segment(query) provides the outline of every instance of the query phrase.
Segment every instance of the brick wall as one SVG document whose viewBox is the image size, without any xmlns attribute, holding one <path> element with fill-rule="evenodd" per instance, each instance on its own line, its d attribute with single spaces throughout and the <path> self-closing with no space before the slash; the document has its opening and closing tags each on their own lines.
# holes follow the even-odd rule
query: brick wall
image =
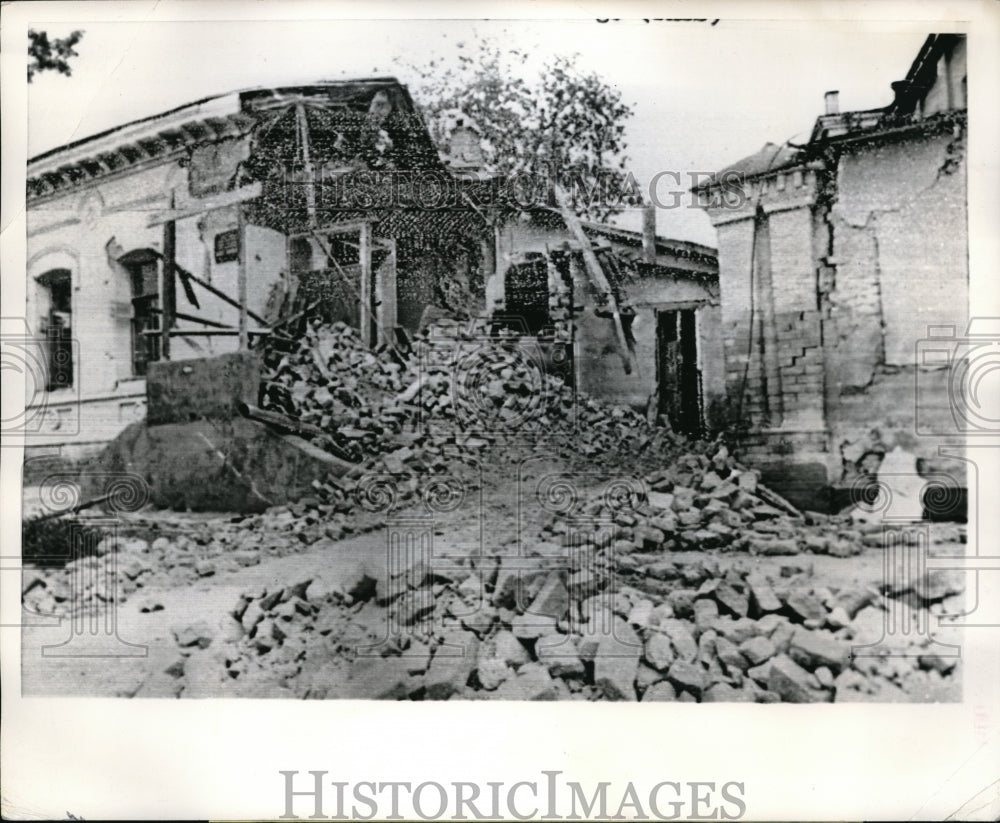
<svg viewBox="0 0 1000 823">
<path fill-rule="evenodd" d="M 917 369 L 914 351 L 930 325 L 954 326 L 960 339 L 968 320 L 967 220 L 964 131 L 960 121 L 947 129 L 849 146 L 825 172 L 802 174 L 800 186 L 772 177 L 748 181 L 740 210 L 707 209 L 718 231 L 722 329 L 726 389 L 742 456 L 764 470 L 778 486 L 787 470 L 792 494 L 807 500 L 806 486 L 825 473 L 828 484 L 848 482 L 859 458 L 869 451 L 884 452 L 898 443 L 915 452 L 924 466 L 945 465 L 957 478 L 965 473 L 939 454 L 939 447 L 958 442 L 947 434 L 951 417 L 945 373 Z M 927 431 L 917 432 L 918 413 L 928 421 Z"/>
<path fill-rule="evenodd" d="M 824 365 L 821 324 L 821 313 L 816 310 L 786 312 L 776 315 L 777 325 L 778 356 L 783 417 L 785 421 L 794 420 L 801 424 L 808 420 L 822 427 L 824 380 Z"/>
<path fill-rule="evenodd" d="M 719 235 L 720 282 L 727 391 L 731 413 L 743 428 L 778 427 L 823 430 L 824 378 L 822 317 L 818 307 L 817 267 L 814 250 L 812 205 L 815 197 L 815 178 L 807 174 L 797 185 L 788 180 L 782 185 L 755 185 L 750 191 L 742 213 L 717 212 L 714 217 Z"/>
<path fill-rule="evenodd" d="M 960 339 L 968 321 L 968 243 L 964 154 L 965 142 L 961 127 L 944 132 L 858 146 L 841 154 L 837 168 L 835 197 L 827 218 L 832 236 L 829 283 L 824 295 L 828 391 L 827 418 L 835 453 L 842 456 L 835 481 L 848 482 L 856 469 L 855 460 L 867 451 L 883 452 L 900 443 L 928 465 L 940 462 L 939 447 L 957 442 L 944 433 L 953 428 L 945 372 L 924 371 L 915 365 L 916 349 L 931 325 L 954 326 Z M 917 432 L 918 401 L 921 415 L 933 424 Z M 964 470 L 951 464 L 949 471 L 964 478 Z"/>
</svg>

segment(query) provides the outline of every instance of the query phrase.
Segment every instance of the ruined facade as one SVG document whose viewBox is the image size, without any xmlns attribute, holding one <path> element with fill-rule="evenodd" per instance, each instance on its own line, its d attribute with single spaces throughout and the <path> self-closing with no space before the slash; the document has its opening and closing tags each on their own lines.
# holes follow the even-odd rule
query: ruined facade
<svg viewBox="0 0 1000 823">
<path fill-rule="evenodd" d="M 45 417 L 35 442 L 59 445 L 67 458 L 96 449 L 146 413 L 145 375 L 151 361 L 209 357 L 251 347 L 282 317 L 307 308 L 355 326 L 372 347 L 396 339 L 398 329 L 415 330 L 428 303 L 447 304 L 454 281 L 461 279 L 463 300 L 480 293 L 492 252 L 493 229 L 486 229 L 483 216 L 452 188 L 453 176 L 440 157 L 404 86 L 389 78 L 240 92 L 207 99 L 64 146 L 31 159 L 27 170 L 28 254 L 27 332 L 39 340 L 41 390 L 28 399 L 28 413 Z"/>
<path fill-rule="evenodd" d="M 768 146 L 719 173 L 697 191 L 718 233 L 722 327 L 729 413 L 739 432 L 743 456 L 763 470 L 766 480 L 800 504 L 815 506 L 838 502 L 836 492 L 876 467 L 884 454 L 898 446 L 916 454 L 928 475 L 942 466 L 962 483 L 960 465 L 943 456 L 938 447 L 962 442 L 956 437 L 917 437 L 916 416 L 937 422 L 924 428 L 947 432 L 951 415 L 945 363 L 930 369 L 918 362 L 917 349 L 932 327 L 951 327 L 960 339 L 968 322 L 966 162 L 966 45 L 964 35 L 931 35 L 904 80 L 894 84 L 895 100 L 884 109 L 839 113 L 836 92 L 827 94 L 827 112 L 818 119 L 807 146 Z"/>
<path fill-rule="evenodd" d="M 720 425 L 725 393 L 716 250 L 696 243 L 655 237 L 651 223 L 643 233 L 603 224 L 583 222 L 582 226 L 620 305 L 627 313 L 627 331 L 633 352 L 628 370 L 602 295 L 586 273 L 579 246 L 556 209 L 537 208 L 505 223 L 498 231 L 498 273 L 486 283 L 487 308 L 495 314 L 520 317 L 528 331 L 568 347 L 567 376 L 583 394 L 636 408 L 686 434 L 701 435 Z"/>
</svg>

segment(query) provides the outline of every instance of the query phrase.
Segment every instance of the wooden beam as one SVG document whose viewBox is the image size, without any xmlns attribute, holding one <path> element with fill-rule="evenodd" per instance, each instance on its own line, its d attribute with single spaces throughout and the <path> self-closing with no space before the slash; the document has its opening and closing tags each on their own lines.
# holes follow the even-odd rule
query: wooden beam
<svg viewBox="0 0 1000 823">
<path fill-rule="evenodd" d="M 365 346 L 369 348 L 373 346 L 372 328 L 375 320 L 373 309 L 374 293 L 371 264 L 370 226 L 366 225 L 360 231 L 359 257 L 361 272 L 360 280 L 361 296 L 359 303 L 359 321 L 362 341 Z"/>
<path fill-rule="evenodd" d="M 656 265 L 656 214 L 654 205 L 651 203 L 643 205 L 643 219 L 642 240 L 643 258 L 645 262 L 652 265 Z"/>
<path fill-rule="evenodd" d="M 198 323 L 213 328 L 236 331 L 233 327 L 226 324 L 193 315 L 186 314 L 178 311 L 173 315 L 177 319 Z M 151 308 L 147 310 L 152 314 L 163 315 L 162 310 L 155 308 Z"/>
<path fill-rule="evenodd" d="M 308 121 L 302 101 L 296 103 L 295 111 L 304 172 L 306 176 L 305 194 L 310 228 L 314 229 L 318 226 L 316 209 L 315 176 L 311 158 Z"/>
<path fill-rule="evenodd" d="M 247 275 L 246 266 L 247 262 L 246 247 L 246 226 L 243 208 L 240 204 L 238 208 L 238 285 L 239 319 L 239 351 L 245 351 L 249 348 L 247 290 Z"/>
<path fill-rule="evenodd" d="M 236 336 L 241 333 L 235 329 L 207 329 L 203 330 L 197 329 L 172 329 L 169 334 L 170 337 L 225 336 Z M 246 331 L 248 335 L 267 335 L 271 334 L 271 329 L 250 329 Z M 141 333 L 147 336 L 162 335 L 163 333 L 158 330 L 148 330 Z"/>
<path fill-rule="evenodd" d="M 262 192 L 261 183 L 256 182 L 247 186 L 201 199 L 182 209 L 171 208 L 163 211 L 153 213 L 149 219 L 148 226 L 162 225 L 168 221 L 181 219 L 202 214 L 206 212 L 245 202 L 260 197 Z"/>
<path fill-rule="evenodd" d="M 565 223 L 580 245 L 585 267 L 594 285 L 600 293 L 606 294 L 614 325 L 624 369 L 627 375 L 632 373 L 634 364 L 634 354 L 627 341 L 616 296 L 593 250 L 591 241 L 584 232 L 581 222 L 573 210 L 560 185 L 554 184 L 554 191 L 556 200 Z"/>
<path fill-rule="evenodd" d="M 174 325 L 176 308 L 176 277 L 175 273 L 176 261 L 176 225 L 172 220 L 163 224 L 163 251 L 164 265 L 161 274 L 161 292 L 163 299 L 163 314 L 161 356 L 163 360 L 170 360 L 170 331 Z M 173 201 L 173 193 L 171 193 L 171 204 Z"/>
<path fill-rule="evenodd" d="M 179 272 L 211 293 L 231 306 L 239 309 L 239 303 L 228 295 L 185 269 L 178 264 L 174 263 L 174 269 Z M 267 321 L 248 309 L 248 317 L 263 325 L 267 325 Z"/>
</svg>

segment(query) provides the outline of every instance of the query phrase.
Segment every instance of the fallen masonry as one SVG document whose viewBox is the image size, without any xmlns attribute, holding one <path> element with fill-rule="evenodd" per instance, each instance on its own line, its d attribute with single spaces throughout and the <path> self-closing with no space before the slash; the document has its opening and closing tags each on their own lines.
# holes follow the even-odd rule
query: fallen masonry
<svg viewBox="0 0 1000 823">
<path fill-rule="evenodd" d="M 863 649 L 888 609 L 903 606 L 898 593 L 830 589 L 805 564 L 791 563 L 776 577 L 755 570 L 752 557 L 686 556 L 665 564 L 670 552 L 648 553 L 637 546 L 629 556 L 597 555 L 597 587 L 568 584 L 581 569 L 546 570 L 549 559 L 540 555 L 521 561 L 521 580 L 536 580 L 535 586 L 510 587 L 503 556 L 456 557 L 447 575 L 404 569 L 372 586 L 320 591 L 308 579 L 278 588 L 246 592 L 231 609 L 228 634 L 210 639 L 220 694 L 423 700 L 580 700 L 725 702 L 845 702 L 911 699 L 954 700 L 960 693 L 954 661 L 916 636 L 894 657 L 867 655 Z M 630 528 L 615 524 L 625 516 L 608 509 L 604 523 L 624 540 L 646 515 L 629 514 Z M 204 627 L 194 626 L 177 635 L 182 655 L 203 644 Z M 412 601 L 427 605 L 413 621 L 400 621 L 400 605 Z M 541 535 L 560 533 L 556 520 L 545 525 Z M 362 568 L 347 579 L 367 579 Z"/>
<path fill-rule="evenodd" d="M 168 537 L 107 539 L 96 544 L 95 555 L 116 551 L 120 599 L 165 577 L 175 586 L 259 563 L 262 558 L 295 552 L 324 540 L 334 541 L 380 527 L 388 507 L 400 508 L 415 500 L 424 478 L 440 474 L 459 475 L 473 464 L 523 460 L 526 450 L 489 448 L 498 437 L 478 427 L 467 433 L 459 424 L 480 419 L 467 406 L 482 400 L 476 391 L 456 393 L 450 381 L 463 356 L 483 357 L 493 366 L 501 362 L 502 398 L 535 380 L 512 344 L 502 338 L 486 346 L 471 328 L 456 322 L 434 327 L 419 341 L 409 360 L 367 350 L 350 326 L 311 323 L 291 354 L 269 350 L 265 397 L 270 407 L 296 413 L 302 420 L 350 440 L 368 456 L 344 477 L 316 479 L 312 496 L 228 523 L 189 526 Z M 816 524 L 767 503 L 755 472 L 741 468 L 724 446 L 675 436 L 629 409 L 611 407 L 576 395 L 557 378 L 545 377 L 542 407 L 531 407 L 530 421 L 546 434 L 526 452 L 555 453 L 570 466 L 591 469 L 596 459 L 644 472 L 645 500 L 634 512 L 621 515 L 615 546 L 620 557 L 677 550 L 721 549 L 761 554 L 813 552 L 839 545 L 838 557 L 862 551 L 864 533 L 847 518 L 826 518 Z M 63 591 L 75 568 L 95 565 L 93 556 L 44 570 L 46 584 L 26 594 L 26 600 L 41 613 L 60 613 L 64 607 Z M 765 585 L 744 592 L 725 591 L 719 601 L 725 613 L 740 613 L 755 599 L 759 608 L 774 607 Z M 554 521 L 544 538 L 561 538 L 564 524 Z M 140 515 L 129 521 L 136 533 L 150 535 Z M 670 574 L 668 560 L 650 574 Z M 594 570 L 581 568 L 579 575 L 592 575 Z M 388 485 L 370 480 L 389 477 Z"/>
<path fill-rule="evenodd" d="M 23 598 L 27 609 L 61 615 L 76 605 L 127 600 L 143 589 L 208 584 L 282 556 L 308 551 L 336 553 L 339 541 L 386 527 L 386 511 L 404 515 L 426 503 L 429 480 L 445 475 L 473 482 L 477 470 L 494 491 L 514 464 L 536 454 L 550 454 L 573 477 L 622 465 L 638 482 L 597 492 L 581 483 L 574 508 L 523 524 L 527 556 L 516 555 L 510 542 L 449 556 L 447 570 L 415 561 L 389 575 L 384 552 L 343 573 L 343 585 L 330 591 L 302 579 L 245 592 L 218 626 L 185 622 L 169 613 L 179 659 L 158 673 L 137 694 L 280 696 L 316 698 L 810 702 L 913 699 L 950 700 L 960 693 L 960 668 L 953 658 L 915 636 L 892 658 L 853 653 L 878 642 L 889 608 L 956 609 L 962 578 L 929 571 L 907 586 L 831 585 L 813 563 L 880 551 L 881 529 L 841 516 L 801 515 L 763 487 L 756 472 L 743 468 L 724 445 L 677 436 L 632 411 L 580 398 L 557 379 L 535 374 L 512 340 L 484 341 L 468 326 L 438 324 L 416 340 L 409 359 L 367 350 L 348 326 L 309 323 L 300 337 L 268 351 L 264 407 L 299 419 L 325 433 L 317 441 L 361 456 L 346 475 L 316 479 L 315 494 L 256 515 L 196 520 L 139 512 L 124 518 L 117 534 L 96 542 L 92 554 L 25 573 Z M 545 435 L 514 448 L 501 448 L 506 424 L 535 426 Z M 456 391 L 454 375 L 470 373 L 469 358 L 481 377 Z M 139 608 L 150 615 L 164 606 L 145 594 Z M 962 530 L 948 525 L 940 540 L 959 542 Z M 75 594 L 70 585 L 82 578 L 87 589 Z"/>
</svg>

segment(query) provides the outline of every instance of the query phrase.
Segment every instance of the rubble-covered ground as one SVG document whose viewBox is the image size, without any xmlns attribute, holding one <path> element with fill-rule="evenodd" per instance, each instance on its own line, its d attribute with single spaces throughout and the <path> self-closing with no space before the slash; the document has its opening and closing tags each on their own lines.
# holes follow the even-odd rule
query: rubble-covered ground
<svg viewBox="0 0 1000 823">
<path fill-rule="evenodd" d="M 456 395 L 445 376 L 469 356 L 465 346 L 416 354 L 437 365 L 424 373 L 389 353 L 371 354 L 343 327 L 311 327 L 300 344 L 270 357 L 271 406 L 298 416 L 356 445 L 367 458 L 345 477 L 316 479 L 316 496 L 251 517 L 146 511 L 122 516 L 117 533 L 100 540 L 91 556 L 24 571 L 24 607 L 36 615 L 113 614 L 118 639 L 98 657 L 56 656 L 41 650 L 69 637 L 73 623 L 25 615 L 22 682 L 24 694 L 415 699 L 550 699 L 715 702 L 943 701 L 961 699 L 960 663 L 948 645 L 956 631 L 937 626 L 939 616 L 964 611 L 960 574 L 928 570 L 911 579 L 885 566 L 881 523 L 795 511 L 768 491 L 719 444 L 678 439 L 629 410 L 601 407 L 557 383 L 540 384 L 509 344 L 476 355 L 476 391 Z M 963 526 L 932 524 L 930 556 L 962 554 Z M 885 633 L 888 619 L 916 630 Z"/>
</svg>

